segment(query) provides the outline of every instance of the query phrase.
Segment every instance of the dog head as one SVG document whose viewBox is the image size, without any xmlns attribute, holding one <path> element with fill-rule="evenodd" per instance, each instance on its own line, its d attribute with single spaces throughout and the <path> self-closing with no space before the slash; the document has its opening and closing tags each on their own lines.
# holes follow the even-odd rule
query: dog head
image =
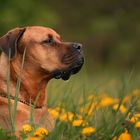
<svg viewBox="0 0 140 140">
<path fill-rule="evenodd" d="M 83 64 L 84 61 L 82 49 L 82 45 L 79 43 L 67 42 L 63 42 L 61 39 L 60 35 L 53 30 L 49 28 L 38 26 L 30 26 L 32 27 L 21 28 L 17 28 L 8 32 L 6 35 L 0 38 L 0 47 L 5 54 L 10 57 L 11 61 L 15 59 L 17 55 L 22 55 L 26 47 L 26 56 L 25 60 L 28 61 L 35 66 L 38 70 L 43 71 L 47 74 L 49 74 L 50 78 L 54 78 L 58 79 L 61 78 L 65 80 L 69 79 L 70 75 L 77 73 L 81 68 Z"/>
</svg>

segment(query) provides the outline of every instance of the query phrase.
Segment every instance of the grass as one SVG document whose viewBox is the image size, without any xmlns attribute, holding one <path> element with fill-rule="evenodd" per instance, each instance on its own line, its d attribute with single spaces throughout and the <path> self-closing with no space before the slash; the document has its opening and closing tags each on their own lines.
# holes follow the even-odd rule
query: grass
<svg viewBox="0 0 140 140">
<path fill-rule="evenodd" d="M 21 139 L 35 139 L 35 137 L 39 139 L 56 140 L 93 140 L 91 139 L 100 140 L 119 140 L 120 135 L 128 135 L 134 140 L 140 140 L 140 125 L 137 124 L 140 122 L 140 77 L 138 77 L 138 74 L 131 73 L 125 74 L 122 76 L 119 74 L 110 74 L 110 72 L 105 72 L 94 75 L 88 75 L 88 72 L 86 72 L 84 67 L 80 73 L 76 75 L 71 77 L 69 81 L 55 80 L 51 80 L 47 88 L 48 104 L 49 111 L 56 120 L 56 125 L 52 132 L 48 133 L 43 130 L 37 130 L 37 127 L 31 126 L 32 129 L 27 134 L 25 131 L 21 131 Z M 0 128 L 0 139 L 5 140 L 16 139 L 12 134 Z M 12 127 L 12 133 L 15 129 L 14 122 L 14 117 L 12 114 L 10 107 L 10 96 L 9 97 L 9 112 L 11 117 Z M 21 79 L 20 76 L 17 84 L 17 88 L 16 101 L 17 101 L 18 94 L 20 87 L 20 83 Z M 10 83 L 10 70 L 8 74 L 9 75 L 8 86 Z M 15 115 L 16 111 L 17 103 L 15 103 Z M 42 136 L 42 131 L 46 134 L 46 136 Z M 36 133 L 38 133 L 38 138 L 37 136 L 32 137 Z M 84 133 L 84 128 L 88 129 Z M 8 94 L 10 95 L 10 88 Z M 80 120 L 83 123 L 79 123 Z"/>
<path fill-rule="evenodd" d="M 8 70 L 7 83 L 7 91 L 8 97 L 8 101 L 9 107 L 8 105 L 9 109 L 9 114 L 12 128 L 12 132 L 13 131 L 15 130 L 14 121 L 12 113 L 12 110 L 10 96 L 10 73 L 11 75 L 10 70 L 10 58 L 11 50 L 9 53 L 9 61 L 7 62 L 9 62 L 8 66 Z"/>
<path fill-rule="evenodd" d="M 57 123 L 54 131 L 50 134 L 49 139 L 68 139 L 72 140 L 79 139 L 89 139 L 104 140 L 108 140 L 112 139 L 116 136 L 118 136 L 122 133 L 127 129 L 131 135 L 134 140 L 140 139 L 139 127 L 135 127 L 135 123 L 131 123 L 131 118 L 140 113 L 140 105 L 139 99 L 140 95 L 139 78 L 129 77 L 131 75 L 126 75 L 123 79 L 116 76 L 109 76 L 101 74 L 99 77 L 91 77 L 82 79 L 81 75 L 74 77 L 65 83 L 61 81 L 62 82 L 51 81 L 48 91 L 49 95 L 49 102 L 48 100 L 49 107 L 56 109 L 56 107 L 60 106 L 60 108 L 64 108 L 66 113 L 67 111 L 74 113 L 74 121 L 76 118 L 76 114 L 81 115 L 83 120 L 84 120 L 88 123 L 87 127 L 91 127 L 96 128 L 96 132 L 88 136 L 82 136 L 81 133 L 82 129 L 87 126 L 72 127 L 72 123 L 70 120 L 69 122 L 61 121 L 58 116 L 58 123 Z M 118 107 L 114 111 L 113 107 L 118 103 Z M 123 105 L 126 111 L 121 110 Z M 91 108 L 91 112 L 89 115 L 87 114 Z M 82 107 L 86 110 L 80 111 Z M 140 118 L 137 120 L 140 121 Z M 136 96 L 133 94 L 137 94 Z M 61 112 L 60 115 L 61 117 Z"/>
</svg>

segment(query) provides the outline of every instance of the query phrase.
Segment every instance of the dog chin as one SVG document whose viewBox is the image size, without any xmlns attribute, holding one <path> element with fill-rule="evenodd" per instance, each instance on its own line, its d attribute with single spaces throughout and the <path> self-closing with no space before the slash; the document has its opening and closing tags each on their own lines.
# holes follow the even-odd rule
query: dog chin
<svg viewBox="0 0 140 140">
<path fill-rule="evenodd" d="M 60 78 L 64 80 L 68 80 L 69 79 L 71 75 L 78 73 L 82 67 L 83 63 L 84 63 L 84 59 L 81 59 L 79 62 L 73 65 L 66 70 L 57 70 L 53 72 L 53 77 L 56 79 L 60 79 Z"/>
</svg>

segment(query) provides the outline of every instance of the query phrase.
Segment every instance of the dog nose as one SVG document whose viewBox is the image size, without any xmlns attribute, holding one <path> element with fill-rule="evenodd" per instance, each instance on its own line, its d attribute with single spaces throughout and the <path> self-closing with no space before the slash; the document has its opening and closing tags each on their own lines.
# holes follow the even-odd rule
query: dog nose
<svg viewBox="0 0 140 140">
<path fill-rule="evenodd" d="M 83 44 L 77 43 L 73 43 L 72 46 L 79 51 L 81 51 L 82 45 Z"/>
</svg>

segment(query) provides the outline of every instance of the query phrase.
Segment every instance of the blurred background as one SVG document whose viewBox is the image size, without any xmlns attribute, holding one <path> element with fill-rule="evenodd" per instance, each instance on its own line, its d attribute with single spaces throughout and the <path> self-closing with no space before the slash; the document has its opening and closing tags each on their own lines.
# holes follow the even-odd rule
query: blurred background
<svg viewBox="0 0 140 140">
<path fill-rule="evenodd" d="M 124 72 L 130 70 L 139 71 L 140 67 L 140 0 L 76 0 L 15 0 L 0 0 L 0 37 L 4 34 L 9 30 L 18 26 L 18 27 L 34 25 L 48 26 L 56 30 L 62 37 L 63 41 L 74 41 L 81 42 L 84 47 L 84 52 L 86 60 L 86 65 L 87 69 L 92 73 L 93 69 L 95 74 L 97 70 L 98 71 L 103 71 L 103 70 L 111 72 L 115 71 L 119 71 Z"/>
</svg>

